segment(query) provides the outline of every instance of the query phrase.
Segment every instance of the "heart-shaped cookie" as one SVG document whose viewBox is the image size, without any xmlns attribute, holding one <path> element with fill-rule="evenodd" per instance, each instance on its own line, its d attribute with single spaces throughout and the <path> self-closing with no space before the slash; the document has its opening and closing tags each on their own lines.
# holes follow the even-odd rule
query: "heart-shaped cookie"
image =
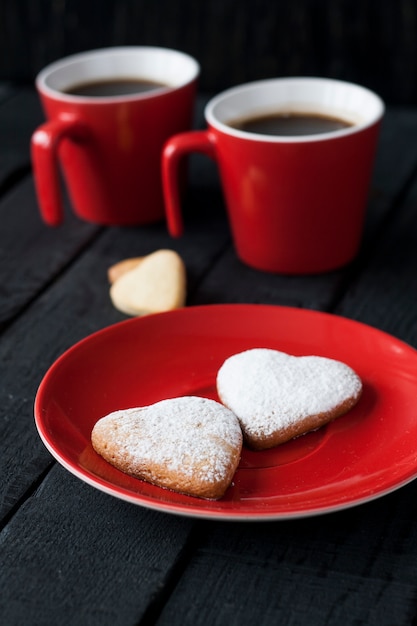
<svg viewBox="0 0 417 626">
<path fill-rule="evenodd" d="M 110 296 L 114 306 L 119 310 L 129 315 L 138 316 L 158 312 L 170 310 L 184 306 L 186 295 L 186 272 L 184 264 L 181 258 L 174 250 L 159 250 L 136 261 L 128 271 L 121 272 L 110 287 Z"/>
<path fill-rule="evenodd" d="M 362 384 L 358 375 L 348 366 L 340 361 L 316 356 L 293 356 L 275 350 L 260 348 L 245 351 L 229 357 L 219 369 L 217 377 L 217 389 L 220 400 L 235 413 L 241 424 L 245 441 L 251 447 L 257 449 L 269 448 L 320 427 L 345 413 L 358 402 L 362 389 Z"/>
<path fill-rule="evenodd" d="M 94 426 L 91 437 L 93 448 L 107 461 L 123 472 L 156 485 L 193 496 L 215 500 L 222 496 L 230 484 L 240 459 L 242 444 L 242 433 L 236 416 L 223 405 L 213 400 L 192 396 L 186 396 L 161 401 L 149 406 L 116 411 L 100 419 Z"/>
</svg>

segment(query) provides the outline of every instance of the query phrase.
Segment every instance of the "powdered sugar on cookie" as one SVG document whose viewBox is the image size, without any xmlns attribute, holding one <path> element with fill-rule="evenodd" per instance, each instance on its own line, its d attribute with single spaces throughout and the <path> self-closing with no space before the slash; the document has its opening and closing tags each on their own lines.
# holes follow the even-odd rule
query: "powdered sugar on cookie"
<svg viewBox="0 0 417 626">
<path fill-rule="evenodd" d="M 208 498 L 219 498 L 230 484 L 240 458 L 242 435 L 238 420 L 231 411 L 219 403 L 205 398 L 186 396 L 161 401 L 149 406 L 116 411 L 100 419 L 93 428 L 92 441 L 94 449 L 117 468 L 127 473 L 155 484 L 188 494 Z"/>
<path fill-rule="evenodd" d="M 234 355 L 227 359 L 220 369 L 217 376 L 217 388 L 220 400 L 236 414 L 249 444 L 257 448 L 269 447 L 319 427 L 349 410 L 358 400 L 361 394 L 362 384 L 357 374 L 348 366 L 340 361 L 316 356 L 295 357 L 275 350 L 261 348 L 250 350 Z"/>
</svg>

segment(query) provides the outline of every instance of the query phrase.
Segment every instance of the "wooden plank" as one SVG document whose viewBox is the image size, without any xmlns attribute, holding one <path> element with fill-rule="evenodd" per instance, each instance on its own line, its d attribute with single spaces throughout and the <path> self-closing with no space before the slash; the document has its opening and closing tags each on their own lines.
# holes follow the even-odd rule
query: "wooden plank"
<svg viewBox="0 0 417 626">
<path fill-rule="evenodd" d="M 13 88 L 11 84 L 7 82 L 0 82 L 0 104 L 4 101 L 10 97 L 13 92 Z"/>
<path fill-rule="evenodd" d="M 98 227 L 79 221 L 67 207 L 65 223 L 62 227 L 54 229 L 48 227 L 41 221 L 34 193 L 32 178 L 27 176 L 22 183 L 8 192 L 0 201 L 0 217 L 2 221 L 0 232 L 0 282 L 2 286 L 0 293 L 0 327 L 7 324 L 43 290 L 48 283 L 62 271 L 65 267 L 99 231 Z"/>
<path fill-rule="evenodd" d="M 30 140 L 33 132 L 39 124 L 43 122 L 44 118 L 37 95 L 33 89 L 20 89 L 0 104 L 0 188 L 6 184 L 9 185 L 23 174 L 28 173 L 30 166 Z"/>
<path fill-rule="evenodd" d="M 184 518 L 169 516 L 129 504 L 99 492 L 77 480 L 57 465 L 45 479 L 40 487 L 14 517 L 0 537 L 1 562 L 0 583 L 2 590 L 0 598 L 0 614 L 2 623 L 11 626 L 22 624 L 58 624 L 62 625 L 95 624 L 102 626 L 133 625 L 138 623 L 154 600 L 169 581 L 175 567 L 180 567 L 194 523 Z"/>
<path fill-rule="evenodd" d="M 188 567 L 158 619 L 158 625 L 223 623 L 232 624 L 252 624 L 260 620 L 266 624 L 296 624 L 302 626 L 352 624 L 366 624 L 370 626 L 409 626 L 415 611 L 416 549 L 417 531 L 414 524 L 415 506 L 409 506 L 416 498 L 416 488 L 414 484 L 386 498 L 345 512 L 302 520 L 263 524 L 214 523 L 199 528 L 200 543 L 193 556 Z M 392 510 L 397 511 L 394 520 Z"/>
<path fill-rule="evenodd" d="M 402 107 L 394 107 L 388 109 L 382 124 L 381 134 L 377 152 L 374 172 L 370 194 L 370 199 L 366 215 L 365 228 L 361 251 L 361 255 L 366 255 L 372 239 L 388 217 L 390 211 L 395 212 L 397 203 L 401 202 L 415 176 L 417 165 L 417 146 L 411 146 L 409 138 L 415 131 L 417 123 L 417 115 L 416 110 Z"/>
<path fill-rule="evenodd" d="M 103 3 L 74 0 L 70 3 L 35 3 L 30 0 L 2 0 L 0 22 L 3 27 L 0 52 L 0 77 L 4 79 L 32 82 L 37 72 L 48 63 L 72 53 L 112 45 L 157 45 L 180 49 L 193 54 L 202 65 L 201 89 L 215 92 L 239 83 L 274 76 L 329 76 L 358 82 L 377 90 L 392 104 L 416 104 L 417 68 L 415 62 L 415 6 L 413 0 L 386 0 L 382 3 L 323 0 L 295 0 L 290 3 L 273 3 L 263 0 L 258 3 L 255 20 L 252 1 L 246 0 L 215 0 L 201 5 L 191 0 L 183 0 L 178 6 L 167 0 L 156 3 L 114 0 Z"/>
<path fill-rule="evenodd" d="M 417 288 L 417 226 L 415 218 L 415 209 L 417 201 L 417 184 L 414 184 L 401 207 L 395 207 L 395 213 L 390 215 L 374 244 L 373 254 L 366 271 L 361 274 L 344 296 L 337 308 L 337 313 L 363 321 L 392 334 L 417 348 L 417 317 L 415 313 L 415 296 Z"/>
</svg>

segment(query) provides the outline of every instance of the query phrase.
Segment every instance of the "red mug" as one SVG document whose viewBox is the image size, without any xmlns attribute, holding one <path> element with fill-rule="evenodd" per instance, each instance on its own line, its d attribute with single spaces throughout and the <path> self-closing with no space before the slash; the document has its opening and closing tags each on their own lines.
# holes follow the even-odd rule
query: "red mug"
<svg viewBox="0 0 417 626">
<path fill-rule="evenodd" d="M 108 48 L 77 54 L 51 64 L 39 73 L 36 80 L 36 86 L 48 121 L 34 132 L 31 143 L 34 177 L 41 214 L 46 223 L 54 226 L 60 224 L 63 219 L 60 179 L 61 166 L 74 210 L 79 217 L 94 223 L 119 225 L 144 224 L 162 219 L 164 215 L 160 162 L 162 146 L 169 136 L 191 128 L 199 66 L 193 58 L 178 51 L 154 47 L 133 47 Z M 105 89 L 104 95 L 98 93 L 98 88 Z"/>
<path fill-rule="evenodd" d="M 183 228 L 178 189 L 178 167 L 183 156 L 193 151 L 201 152 L 215 159 L 218 166 L 234 243 L 238 257 L 245 263 L 259 270 L 288 274 L 307 274 L 324 272 L 344 266 L 355 257 L 359 247 L 381 120 L 384 113 L 384 104 L 376 94 L 361 86 L 336 80 L 316 78 L 278 78 L 251 83 L 230 89 L 211 99 L 205 108 L 206 130 L 181 133 L 169 139 L 163 150 L 163 182 L 168 229 L 173 236 L 181 235 Z M 266 134 L 261 130 L 248 130 L 255 118 L 282 117 L 282 115 L 301 118 L 305 116 L 336 118 L 343 123 L 344 128 L 296 135 L 290 129 L 288 134 Z"/>
</svg>

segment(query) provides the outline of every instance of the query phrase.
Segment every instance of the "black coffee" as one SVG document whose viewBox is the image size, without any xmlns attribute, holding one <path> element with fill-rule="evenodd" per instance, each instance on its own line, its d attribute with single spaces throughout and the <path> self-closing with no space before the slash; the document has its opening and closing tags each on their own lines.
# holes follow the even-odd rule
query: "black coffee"
<svg viewBox="0 0 417 626">
<path fill-rule="evenodd" d="M 129 95 L 139 94 L 167 87 L 166 84 L 156 82 L 143 79 L 110 79 L 112 80 L 94 81 L 77 84 L 69 88 L 65 89 L 65 93 L 71 95 L 93 97 L 103 97 Z"/>
<path fill-rule="evenodd" d="M 267 135 L 288 136 L 310 135 L 330 132 L 351 127 L 353 124 L 345 120 L 339 118 L 313 113 L 289 112 L 280 112 L 236 120 L 227 123 L 228 125 L 236 129 L 249 132 Z"/>
</svg>

